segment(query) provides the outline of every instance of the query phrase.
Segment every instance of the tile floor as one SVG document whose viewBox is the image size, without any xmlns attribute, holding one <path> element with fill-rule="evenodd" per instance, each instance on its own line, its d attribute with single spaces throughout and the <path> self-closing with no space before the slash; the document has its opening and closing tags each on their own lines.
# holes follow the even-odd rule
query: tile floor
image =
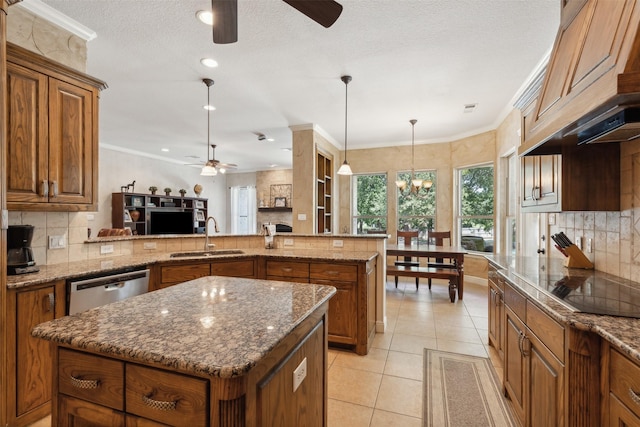
<svg viewBox="0 0 640 427">
<path fill-rule="evenodd" d="M 424 283 L 416 293 L 414 279 L 400 280 L 397 290 L 391 278 L 386 288 L 388 330 L 383 334 L 377 334 L 371 350 L 367 356 L 359 356 L 349 352 L 329 349 L 328 427 L 378 427 L 389 426 L 418 427 L 422 426 L 422 378 L 423 348 L 431 348 L 485 357 L 492 351 L 488 346 L 487 286 L 466 282 L 463 301 L 449 302 L 447 284 L 443 281 L 435 281 L 430 292 Z M 30 427 L 51 427 L 50 419 L 45 418 Z"/>
</svg>

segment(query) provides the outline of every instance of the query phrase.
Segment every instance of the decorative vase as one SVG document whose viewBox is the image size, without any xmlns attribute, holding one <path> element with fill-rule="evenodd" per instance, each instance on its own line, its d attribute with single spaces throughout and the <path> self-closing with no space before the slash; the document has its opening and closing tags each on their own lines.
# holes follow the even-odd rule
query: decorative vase
<svg viewBox="0 0 640 427">
<path fill-rule="evenodd" d="M 155 195 L 157 191 L 158 190 L 151 190 L 151 195 Z"/>
<path fill-rule="evenodd" d="M 140 217 L 141 213 L 139 212 L 141 211 L 133 210 L 131 212 L 130 210 L 130 215 L 133 222 L 137 222 Z"/>
<path fill-rule="evenodd" d="M 181 197 L 185 197 L 187 191 L 183 189 L 182 188 L 179 192 L 181 195 Z"/>
<path fill-rule="evenodd" d="M 165 195 L 168 196 L 170 196 L 171 192 L 172 191 L 165 191 Z"/>
</svg>

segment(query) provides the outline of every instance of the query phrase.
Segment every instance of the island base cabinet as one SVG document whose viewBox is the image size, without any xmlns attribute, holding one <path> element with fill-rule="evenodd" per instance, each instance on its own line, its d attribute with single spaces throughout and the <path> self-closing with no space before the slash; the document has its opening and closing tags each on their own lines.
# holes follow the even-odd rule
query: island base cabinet
<svg viewBox="0 0 640 427">
<path fill-rule="evenodd" d="M 320 427 L 326 425 L 324 404 L 325 400 L 324 373 L 325 368 L 323 342 L 325 330 L 324 325 L 320 322 L 306 338 L 300 347 L 279 365 L 262 381 L 257 384 L 257 407 L 260 415 L 256 421 L 256 426 L 268 427 L 290 425 L 295 426 Z M 306 375 L 297 388 L 293 385 L 297 370 L 306 370 Z"/>
<path fill-rule="evenodd" d="M 609 398 L 609 420 L 608 427 L 636 427 L 640 426 L 640 418 L 635 415 L 623 404 L 617 399 L 613 393 L 610 393 Z"/>
<path fill-rule="evenodd" d="M 62 395 L 59 400 L 59 413 L 57 427 L 102 427 L 125 426 L 125 417 L 123 413 L 112 409 L 83 400 L 68 396 Z"/>
</svg>

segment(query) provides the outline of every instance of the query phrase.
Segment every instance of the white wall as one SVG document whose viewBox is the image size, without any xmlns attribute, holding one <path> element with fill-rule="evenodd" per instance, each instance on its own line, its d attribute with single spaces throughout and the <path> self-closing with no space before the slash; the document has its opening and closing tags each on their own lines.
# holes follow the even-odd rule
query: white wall
<svg viewBox="0 0 640 427">
<path fill-rule="evenodd" d="M 111 227 L 111 195 L 115 192 L 120 192 L 120 187 L 135 180 L 135 192 L 142 193 L 149 193 L 149 186 L 156 186 L 161 194 L 166 186 L 172 188 L 172 194 L 178 195 L 181 188 L 187 189 L 186 197 L 196 197 L 193 188 L 195 184 L 201 184 L 203 188 L 200 197 L 208 199 L 208 215 L 214 216 L 218 222 L 221 233 L 227 233 L 226 222 L 227 203 L 226 188 L 226 175 L 220 174 L 214 177 L 206 177 L 200 176 L 200 168 L 185 166 L 170 162 L 135 155 L 101 147 L 99 161 L 99 210 L 95 215 L 95 219 L 89 222 L 89 227 L 95 230 Z"/>
</svg>

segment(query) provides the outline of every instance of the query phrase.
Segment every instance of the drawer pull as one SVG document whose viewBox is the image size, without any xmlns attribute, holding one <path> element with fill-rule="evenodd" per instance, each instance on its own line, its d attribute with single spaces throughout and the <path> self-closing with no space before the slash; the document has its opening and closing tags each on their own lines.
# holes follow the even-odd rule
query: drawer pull
<svg viewBox="0 0 640 427">
<path fill-rule="evenodd" d="M 337 271 L 327 271 L 326 273 L 327 275 L 336 276 L 334 275 L 339 275 L 339 272 Z"/>
<path fill-rule="evenodd" d="M 288 267 L 284 267 L 283 266 L 282 271 L 287 272 L 292 272 L 293 270 L 292 268 Z"/>
<path fill-rule="evenodd" d="M 71 377 L 70 375 L 72 387 L 73 386 L 80 389 L 96 389 L 98 388 L 100 384 L 100 380 L 86 380 L 78 378 L 75 377 L 71 375 Z"/>
<path fill-rule="evenodd" d="M 639 405 L 640 405 L 640 395 L 632 390 L 633 389 L 629 388 L 629 395 L 633 402 Z"/>
<path fill-rule="evenodd" d="M 177 401 L 160 401 L 152 399 L 144 394 L 142 398 L 143 403 L 152 408 L 158 410 L 167 411 L 171 411 L 176 410 Z"/>
</svg>

